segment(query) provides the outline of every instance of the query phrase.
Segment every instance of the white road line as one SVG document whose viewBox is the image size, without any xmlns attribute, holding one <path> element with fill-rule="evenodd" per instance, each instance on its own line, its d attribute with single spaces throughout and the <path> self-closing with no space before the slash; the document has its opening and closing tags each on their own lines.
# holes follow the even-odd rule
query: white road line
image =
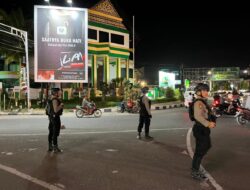
<svg viewBox="0 0 250 190">
<path fill-rule="evenodd" d="M 126 133 L 137 132 L 137 130 L 125 130 L 121 131 L 98 131 L 82 132 L 60 133 L 63 135 L 78 135 L 83 134 L 81 135 L 88 134 L 101 134 L 118 133 Z M 0 134 L 0 137 L 9 136 L 39 136 L 48 135 L 48 133 L 34 133 L 28 134 L 24 133 L 26 134 L 19 133 L 21 134 L 15 133 L 17 134 Z M 164 131 L 181 130 L 186 130 L 189 128 L 169 128 L 167 129 L 151 129 L 151 131 Z"/>
<path fill-rule="evenodd" d="M 192 128 L 189 128 L 186 138 L 187 149 L 189 154 L 192 159 L 194 154 L 194 153 L 192 149 L 191 142 L 191 138 Z M 205 172 L 207 177 L 210 182 L 215 188 L 217 190 L 223 190 L 223 189 L 215 180 L 205 169 L 202 165 L 201 167 L 204 171 Z"/>
<path fill-rule="evenodd" d="M 0 169 L 12 174 L 13 174 L 22 178 L 36 184 L 41 186 L 47 189 L 52 190 L 63 190 L 63 189 L 48 183 L 44 181 L 38 179 L 26 174 L 19 171 L 13 168 L 0 164 Z"/>
</svg>

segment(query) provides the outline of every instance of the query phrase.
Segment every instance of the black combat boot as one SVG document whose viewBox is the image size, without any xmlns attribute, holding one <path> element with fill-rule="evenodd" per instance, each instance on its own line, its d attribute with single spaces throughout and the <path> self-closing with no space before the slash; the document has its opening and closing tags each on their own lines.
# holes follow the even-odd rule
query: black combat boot
<svg viewBox="0 0 250 190">
<path fill-rule="evenodd" d="M 54 153 L 61 153 L 62 151 L 63 150 L 59 149 L 57 145 L 54 145 L 53 149 Z"/>
<path fill-rule="evenodd" d="M 52 143 L 49 143 L 48 149 L 48 153 L 49 152 L 53 151 L 53 148 Z"/>
<path fill-rule="evenodd" d="M 146 139 L 151 140 L 154 138 L 148 134 L 146 134 L 145 137 Z"/>
<path fill-rule="evenodd" d="M 137 137 L 137 139 L 141 139 L 141 133 L 138 132 Z"/>
<path fill-rule="evenodd" d="M 204 175 L 201 171 L 192 169 L 191 175 L 192 177 L 193 178 L 200 181 L 207 179 L 206 178 L 205 173 Z"/>
</svg>

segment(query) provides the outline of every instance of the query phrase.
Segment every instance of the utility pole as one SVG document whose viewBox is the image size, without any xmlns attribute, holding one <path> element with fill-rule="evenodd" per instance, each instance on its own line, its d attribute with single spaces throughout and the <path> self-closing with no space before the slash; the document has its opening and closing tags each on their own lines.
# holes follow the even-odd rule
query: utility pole
<svg viewBox="0 0 250 190">
<path fill-rule="evenodd" d="M 180 74 L 181 78 L 180 76 L 181 82 L 181 91 L 184 92 L 184 65 L 185 64 L 181 63 L 180 68 Z"/>
<path fill-rule="evenodd" d="M 133 16 L 133 62 L 134 66 L 133 71 L 133 83 L 134 85 L 135 73 L 135 16 Z"/>
</svg>

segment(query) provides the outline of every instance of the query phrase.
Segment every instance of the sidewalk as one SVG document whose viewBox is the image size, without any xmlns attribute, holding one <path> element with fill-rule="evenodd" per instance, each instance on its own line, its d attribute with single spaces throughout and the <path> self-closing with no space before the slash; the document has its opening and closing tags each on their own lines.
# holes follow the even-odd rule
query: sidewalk
<svg viewBox="0 0 250 190">
<path fill-rule="evenodd" d="M 184 105 L 184 103 L 180 101 L 173 101 L 175 102 L 170 102 L 162 103 L 152 104 L 151 109 L 152 110 L 161 110 L 174 108 L 183 107 Z M 30 111 L 28 112 L 20 112 L 16 110 L 14 110 L 10 112 L 0 112 L 0 115 L 43 115 L 45 114 L 45 110 L 43 109 L 30 109 Z M 106 112 L 117 112 L 117 107 L 111 107 L 109 108 L 101 108 L 101 111 L 105 113 Z M 75 109 L 66 109 L 64 113 L 65 114 L 71 113 L 75 111 Z"/>
</svg>

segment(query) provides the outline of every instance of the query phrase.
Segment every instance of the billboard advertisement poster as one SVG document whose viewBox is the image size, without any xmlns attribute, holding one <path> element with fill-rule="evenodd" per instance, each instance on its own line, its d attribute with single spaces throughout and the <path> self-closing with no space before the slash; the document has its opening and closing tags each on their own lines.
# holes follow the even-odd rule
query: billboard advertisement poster
<svg viewBox="0 0 250 190">
<path fill-rule="evenodd" d="M 161 87 L 165 88 L 170 87 L 174 89 L 175 89 L 175 74 L 173 73 L 171 73 L 163 71 L 159 71 L 159 87 Z"/>
<path fill-rule="evenodd" d="M 34 6 L 34 21 L 35 43 L 35 51 L 34 70 L 35 82 L 78 82 L 87 83 L 88 78 L 87 74 L 88 62 L 87 49 L 88 37 L 87 33 L 88 27 L 87 9 L 67 7 L 45 6 Z"/>
<path fill-rule="evenodd" d="M 236 80 L 240 78 L 240 76 L 239 78 L 240 68 L 238 67 L 221 67 L 217 68 L 212 68 L 211 71 L 212 75 L 211 76 L 211 80 L 215 81 L 219 81 Z"/>
</svg>

